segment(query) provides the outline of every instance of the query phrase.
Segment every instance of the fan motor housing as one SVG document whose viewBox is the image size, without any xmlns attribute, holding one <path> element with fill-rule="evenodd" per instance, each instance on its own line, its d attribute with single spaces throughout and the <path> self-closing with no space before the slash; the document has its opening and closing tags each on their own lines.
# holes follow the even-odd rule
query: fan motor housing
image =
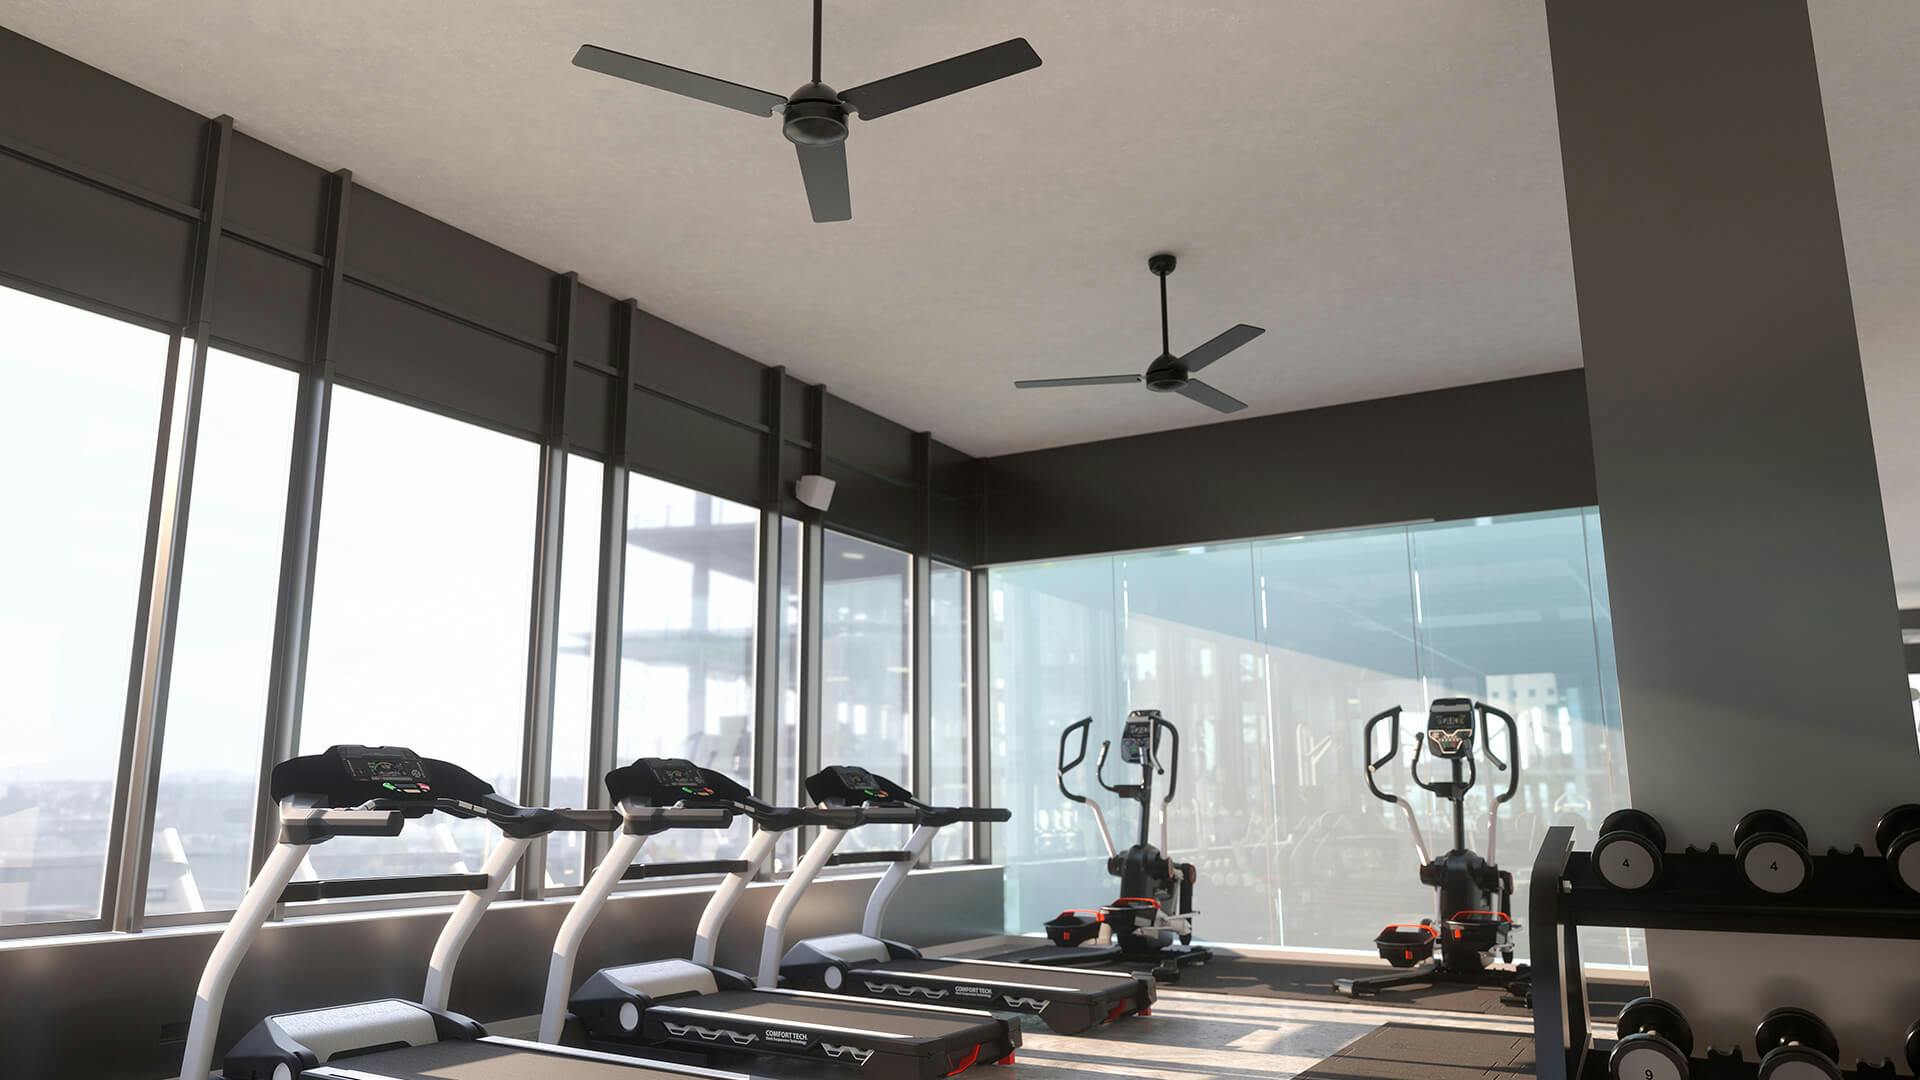
<svg viewBox="0 0 1920 1080">
<path fill-rule="evenodd" d="M 1189 382 L 1189 375 L 1185 368 L 1176 363 L 1166 362 L 1157 362 L 1145 372 L 1144 383 L 1151 390 L 1158 392 L 1177 392 Z"/>
<path fill-rule="evenodd" d="M 828 146 L 844 142 L 848 133 L 847 122 L 848 112 L 835 91 L 825 83 L 808 83 L 793 93 L 784 111 L 783 133 L 789 141 L 802 146 Z"/>
</svg>

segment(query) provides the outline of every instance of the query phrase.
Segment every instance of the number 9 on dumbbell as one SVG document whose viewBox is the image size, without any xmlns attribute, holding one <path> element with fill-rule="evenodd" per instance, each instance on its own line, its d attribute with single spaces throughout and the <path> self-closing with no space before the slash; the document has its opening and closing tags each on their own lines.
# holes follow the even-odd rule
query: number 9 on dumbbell
<svg viewBox="0 0 1920 1080">
<path fill-rule="evenodd" d="M 1654 997 L 1641 997 L 1627 1004 L 1621 1011 L 1617 1025 L 1618 1040 L 1608 1059 L 1609 1077 L 1613 1080 L 1687 1080 L 1693 1040 L 1691 1029 L 1680 1011 L 1668 1002 Z"/>
</svg>

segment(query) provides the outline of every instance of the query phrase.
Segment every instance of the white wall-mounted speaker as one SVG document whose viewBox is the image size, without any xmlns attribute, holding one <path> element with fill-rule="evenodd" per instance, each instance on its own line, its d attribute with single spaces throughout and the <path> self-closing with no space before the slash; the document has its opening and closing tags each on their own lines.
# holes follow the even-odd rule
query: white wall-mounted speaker
<svg viewBox="0 0 1920 1080">
<path fill-rule="evenodd" d="M 831 502 L 836 485 L 834 480 L 819 474 L 807 474 L 798 478 L 795 485 L 795 493 L 799 502 L 812 509 L 823 512 L 827 511 Z"/>
</svg>

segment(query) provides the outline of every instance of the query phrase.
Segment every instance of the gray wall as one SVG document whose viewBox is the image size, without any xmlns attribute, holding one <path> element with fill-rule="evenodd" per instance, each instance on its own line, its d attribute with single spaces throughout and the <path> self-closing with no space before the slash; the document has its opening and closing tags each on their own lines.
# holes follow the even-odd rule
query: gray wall
<svg viewBox="0 0 1920 1080">
<path fill-rule="evenodd" d="M 1748 810 L 1773 806 L 1798 816 L 1817 850 L 1871 845 L 1871 823 L 1890 806 L 1912 800 L 1920 767 L 1905 681 L 1893 583 L 1806 4 L 1739 0 L 1547 0 L 1592 430 L 1634 804 L 1664 822 L 1672 846 L 1729 844 L 1734 823 Z M 1653 988 L 1685 1008 L 1700 1042 L 1749 1048 L 1753 1024 L 1774 1005 L 1809 1006 L 1835 1024 L 1847 1059 L 1900 1057 L 1899 1039 L 1920 1012 L 1920 944 L 1707 934 L 1650 934 Z"/>
<path fill-rule="evenodd" d="M 0 943 L 0 1077 L 85 1077 L 89 1080 L 157 1080 L 177 1074 L 182 1046 L 162 1043 L 163 1026 L 185 1024 L 202 968 L 220 927 L 194 927 L 128 936 Z M 386 997 L 419 998 L 433 941 L 444 922 L 447 909 L 301 919 L 267 927 L 235 981 L 222 1027 L 221 1051 L 268 1013 Z M 550 949 L 569 902 L 557 900 L 500 905 L 488 913 L 456 970 L 450 1007 L 486 1023 L 538 1013 Z M 1002 926 L 1002 874 L 998 867 L 955 867 L 916 873 L 897 902 L 889 935 L 921 946 L 999 933 Z M 620 897 L 610 902 L 589 934 L 577 971 L 580 978 L 605 965 L 687 954 L 708 889 L 686 888 Z M 789 939 L 857 929 L 874 876 L 821 880 L 811 889 L 789 926 Z M 718 962 L 751 973 L 774 884 L 757 884 L 748 891 L 723 933 Z"/>
<path fill-rule="evenodd" d="M 1582 372 L 1570 371 L 983 459 L 987 507 L 983 561 L 997 563 L 1427 519 L 1442 520 L 1592 505 L 1596 499 Z"/>
</svg>

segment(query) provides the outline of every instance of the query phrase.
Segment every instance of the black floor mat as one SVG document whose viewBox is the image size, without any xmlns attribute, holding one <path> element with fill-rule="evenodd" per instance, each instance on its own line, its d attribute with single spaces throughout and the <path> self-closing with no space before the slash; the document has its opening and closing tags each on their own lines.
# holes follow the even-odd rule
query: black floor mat
<svg viewBox="0 0 1920 1080">
<path fill-rule="evenodd" d="M 1185 969 L 1177 983 L 1167 984 L 1182 990 L 1289 999 L 1325 1001 L 1336 998 L 1331 985 L 1337 978 L 1362 978 L 1392 971 L 1387 965 L 1335 965 L 1256 958 L 1217 951 L 1210 963 Z M 1529 1010 L 1501 1003 L 1502 990 L 1494 987 L 1465 987 L 1441 983 L 1394 988 L 1374 997 L 1338 1000 L 1415 1008 L 1525 1016 Z M 1604 1019 L 1615 1015 L 1622 1004 L 1647 992 L 1645 985 L 1588 981 L 1592 1015 Z"/>
<path fill-rule="evenodd" d="M 1388 1024 L 1362 1037 L 1298 1076 L 1296 1080 L 1487 1080 L 1532 1076 L 1534 1071 L 1530 1037 L 1506 1033 Z"/>
</svg>

